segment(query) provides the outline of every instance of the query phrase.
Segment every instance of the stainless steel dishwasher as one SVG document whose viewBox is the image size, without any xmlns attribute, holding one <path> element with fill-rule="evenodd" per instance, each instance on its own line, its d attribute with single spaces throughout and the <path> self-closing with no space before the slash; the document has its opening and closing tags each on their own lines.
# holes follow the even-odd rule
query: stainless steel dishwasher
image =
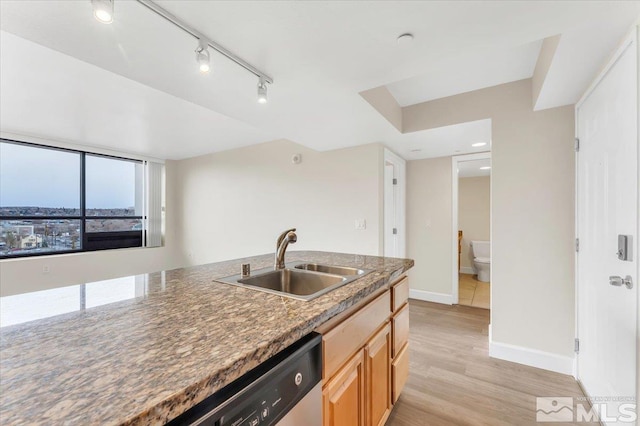
<svg viewBox="0 0 640 426">
<path fill-rule="evenodd" d="M 311 333 L 247 373 L 167 424 L 173 426 L 181 425 L 234 426 L 300 426 L 322 426 L 322 399 L 321 388 L 322 366 L 321 334 Z"/>
</svg>

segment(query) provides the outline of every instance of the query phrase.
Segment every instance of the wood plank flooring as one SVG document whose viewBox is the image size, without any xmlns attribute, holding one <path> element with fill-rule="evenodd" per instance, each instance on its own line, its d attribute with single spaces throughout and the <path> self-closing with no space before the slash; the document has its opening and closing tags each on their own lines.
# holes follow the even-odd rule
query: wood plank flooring
<svg viewBox="0 0 640 426">
<path fill-rule="evenodd" d="M 482 282 L 478 280 L 476 275 L 459 273 L 459 305 L 471 306 L 486 309 L 490 309 L 490 283 L 486 282 Z"/>
<path fill-rule="evenodd" d="M 585 397 L 573 377 L 505 361 L 488 358 L 488 336 L 489 310 L 457 305 L 451 306 L 419 301 L 410 300 L 410 373 L 408 382 L 386 425 L 391 426 L 449 425 L 536 425 L 536 397 L 564 396 Z M 556 425 L 568 425 L 573 423 L 562 422 Z M 542 423 L 539 425 L 550 425 L 555 423 Z M 588 423 L 575 423 L 583 426 Z"/>
</svg>

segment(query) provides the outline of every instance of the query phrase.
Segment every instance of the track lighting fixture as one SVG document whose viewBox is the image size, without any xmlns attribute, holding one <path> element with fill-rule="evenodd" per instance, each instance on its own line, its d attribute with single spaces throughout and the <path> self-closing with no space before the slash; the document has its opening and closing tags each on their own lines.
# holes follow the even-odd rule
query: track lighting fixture
<svg viewBox="0 0 640 426">
<path fill-rule="evenodd" d="M 102 23 L 109 24 L 113 22 L 114 3 L 112 2 L 115 0 L 91 0 L 93 8 L 93 12 L 94 16 L 98 21 Z"/>
<path fill-rule="evenodd" d="M 199 39 L 198 44 L 196 51 L 196 60 L 199 65 L 200 72 L 204 74 L 209 73 L 210 69 L 210 55 L 208 49 L 208 42 L 203 39 Z"/>
<path fill-rule="evenodd" d="M 257 101 L 262 104 L 267 103 L 267 84 L 273 84 L 273 79 L 265 73 L 214 41 L 207 39 L 203 34 L 181 19 L 157 4 L 152 0 L 135 0 L 140 4 L 185 32 L 191 36 L 198 40 L 198 46 L 195 51 L 196 57 L 200 72 L 204 74 L 209 73 L 211 68 L 209 47 L 217 52 L 222 56 L 230 60 L 259 78 L 257 89 L 258 94 Z M 99 21 L 103 23 L 111 23 L 113 20 L 114 6 L 114 0 L 91 0 L 94 17 Z"/>
<path fill-rule="evenodd" d="M 260 76 L 257 88 L 258 95 L 257 99 L 258 103 L 264 104 L 267 103 L 267 84 L 265 80 L 261 77 Z"/>
</svg>

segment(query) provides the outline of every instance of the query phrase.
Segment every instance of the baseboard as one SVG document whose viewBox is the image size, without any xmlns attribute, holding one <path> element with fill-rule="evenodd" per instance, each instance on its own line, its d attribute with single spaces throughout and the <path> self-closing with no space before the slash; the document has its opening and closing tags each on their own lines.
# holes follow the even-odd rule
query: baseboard
<svg viewBox="0 0 640 426">
<path fill-rule="evenodd" d="M 468 274 L 475 275 L 476 273 L 474 269 L 475 268 L 470 267 L 462 266 L 464 267 L 460 267 L 459 272 L 464 274 Z"/>
<path fill-rule="evenodd" d="M 574 375 L 575 362 L 574 357 L 569 357 L 519 346 L 508 344 L 490 341 L 489 350 L 490 357 L 518 363 L 559 373 L 569 375 Z"/>
<path fill-rule="evenodd" d="M 452 305 L 452 294 L 447 294 L 432 292 L 422 290 L 410 289 L 409 296 L 412 299 L 438 303 Z"/>
</svg>

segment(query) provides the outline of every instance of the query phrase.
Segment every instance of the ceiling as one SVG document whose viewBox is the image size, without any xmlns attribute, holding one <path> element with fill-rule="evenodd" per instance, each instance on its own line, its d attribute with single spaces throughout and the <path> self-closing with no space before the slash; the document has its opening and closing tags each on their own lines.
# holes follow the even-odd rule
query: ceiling
<svg viewBox="0 0 640 426">
<path fill-rule="evenodd" d="M 407 160 L 415 160 L 422 159 L 491 151 L 491 119 L 476 121 L 405 134 L 403 144 L 396 149 L 398 154 Z M 472 147 L 478 142 L 487 144 L 479 147 Z"/>
<path fill-rule="evenodd" d="M 532 77 L 541 45 L 543 40 L 538 40 L 530 43 L 498 50 L 488 50 L 484 49 L 459 56 L 446 57 L 436 62 L 423 74 L 386 85 L 401 107 L 431 100 Z"/>
<path fill-rule="evenodd" d="M 194 56 L 195 40 L 136 2 L 115 0 L 114 23 L 106 26 L 93 19 L 89 0 L 0 1 L 1 83 L 0 126 L 3 131 L 49 137 L 161 158 L 178 159 L 284 138 L 321 151 L 378 142 L 383 143 L 404 156 L 419 144 L 425 153 L 435 137 L 451 141 L 455 132 L 470 140 L 487 137 L 483 132 L 473 135 L 455 126 L 412 134 L 400 133 L 358 94 L 374 87 L 386 86 L 401 106 L 530 77 L 543 37 L 585 30 L 598 24 L 607 31 L 606 40 L 582 51 L 595 62 L 606 56 L 640 12 L 640 2 L 591 1 L 519 2 L 380 1 L 302 2 L 244 1 L 161 1 L 157 3 L 274 78 L 267 105 L 256 104 L 256 77 L 219 55 L 212 54 L 213 70 L 209 75 L 199 75 Z M 398 47 L 395 37 L 409 31 L 416 37 L 410 46 Z M 575 90 L 546 103 L 575 102 Z M 581 76 L 559 74 L 558 80 L 589 80 L 588 69 Z M 556 83 L 554 92 L 563 91 L 563 84 Z"/>
<path fill-rule="evenodd" d="M 461 178 L 477 177 L 490 176 L 491 174 L 491 169 L 480 169 L 492 166 L 491 165 L 491 159 L 481 159 L 479 160 L 475 160 L 458 162 L 458 177 Z"/>
</svg>

